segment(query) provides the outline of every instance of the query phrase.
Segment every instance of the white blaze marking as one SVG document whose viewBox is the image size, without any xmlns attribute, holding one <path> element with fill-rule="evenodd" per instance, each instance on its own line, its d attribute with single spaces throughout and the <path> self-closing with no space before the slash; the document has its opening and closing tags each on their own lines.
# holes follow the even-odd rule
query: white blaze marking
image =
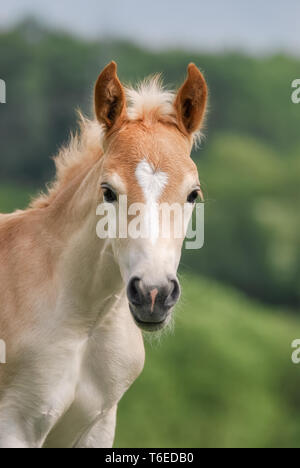
<svg viewBox="0 0 300 468">
<path fill-rule="evenodd" d="M 145 159 L 138 164 L 135 172 L 137 180 L 143 191 L 146 200 L 145 219 L 145 224 L 146 232 L 149 236 L 153 244 L 154 244 L 159 235 L 159 208 L 158 201 L 168 181 L 168 175 L 160 170 L 156 171 Z"/>
</svg>

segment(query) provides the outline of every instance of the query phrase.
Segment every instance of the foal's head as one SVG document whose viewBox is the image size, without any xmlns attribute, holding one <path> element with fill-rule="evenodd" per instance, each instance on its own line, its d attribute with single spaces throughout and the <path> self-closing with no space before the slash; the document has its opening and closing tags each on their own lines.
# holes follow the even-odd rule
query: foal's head
<svg viewBox="0 0 300 468">
<path fill-rule="evenodd" d="M 207 88 L 203 76 L 194 64 L 188 66 L 188 77 L 176 96 L 161 89 L 156 79 L 142 85 L 139 91 L 125 90 L 117 77 L 115 63 L 110 63 L 99 76 L 95 89 L 95 108 L 97 119 L 104 128 L 105 133 L 103 166 L 100 183 L 105 203 L 113 204 L 118 212 L 122 194 L 127 196 L 129 209 L 127 222 L 134 222 L 135 203 L 144 204 L 143 219 L 148 235 L 138 238 L 129 231 L 126 237 L 112 240 L 114 253 L 127 288 L 127 294 L 131 312 L 138 326 L 148 331 L 157 330 L 166 325 L 170 320 L 172 309 L 180 297 L 180 289 L 177 273 L 184 236 L 174 236 L 171 229 L 169 237 L 163 236 L 161 232 L 162 222 L 160 208 L 164 203 L 181 205 L 189 204 L 191 214 L 198 195 L 201 193 L 197 169 L 190 156 L 194 139 L 201 126 L 205 112 L 207 96 Z"/>
</svg>

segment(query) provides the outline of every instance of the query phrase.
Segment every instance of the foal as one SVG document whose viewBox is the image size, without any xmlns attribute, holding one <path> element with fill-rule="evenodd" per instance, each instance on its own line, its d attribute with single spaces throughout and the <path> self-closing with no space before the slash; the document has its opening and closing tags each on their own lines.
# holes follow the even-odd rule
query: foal
<svg viewBox="0 0 300 468">
<path fill-rule="evenodd" d="M 190 157 L 193 141 L 202 124 L 206 106 L 207 90 L 205 79 L 193 63 L 189 65 L 187 78 L 176 96 L 163 90 L 156 78 L 144 83 L 138 90 L 124 89 L 117 76 L 116 65 L 113 61 L 102 71 L 95 88 L 95 121 L 82 120 L 80 135 L 73 138 L 69 146 L 61 151 L 56 160 L 57 172 L 56 180 L 46 195 L 38 197 L 26 211 L 0 216 L 0 337 L 6 344 L 7 364 L 0 364 L 0 448 L 78 447 L 82 448 L 111 447 L 114 439 L 117 405 L 123 395 L 141 372 L 144 364 L 144 348 L 141 330 L 153 331 L 163 328 L 170 320 L 173 308 L 180 296 L 180 289 L 176 274 L 180 258 L 183 239 L 161 238 L 159 232 L 159 205 L 164 202 L 184 204 L 189 201 L 192 210 L 200 187 L 196 167 Z M 126 195 L 130 206 L 137 202 L 146 204 L 145 217 L 152 233 L 151 239 L 118 238 L 99 239 L 96 233 L 98 219 L 96 215 L 98 204 L 113 205 L 117 212 L 121 195 Z"/>
</svg>

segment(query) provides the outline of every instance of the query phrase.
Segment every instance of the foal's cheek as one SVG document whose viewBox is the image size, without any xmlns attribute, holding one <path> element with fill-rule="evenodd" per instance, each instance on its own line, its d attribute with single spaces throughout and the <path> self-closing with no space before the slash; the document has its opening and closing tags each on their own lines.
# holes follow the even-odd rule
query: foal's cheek
<svg viewBox="0 0 300 468">
<path fill-rule="evenodd" d="M 181 244 L 177 250 L 177 254 L 175 254 L 175 269 L 176 273 L 177 273 L 180 263 L 182 255 L 183 249 L 183 242 L 182 240 Z"/>
<path fill-rule="evenodd" d="M 117 239 L 112 241 L 112 248 L 114 256 L 115 262 L 118 264 L 123 281 L 125 285 L 127 284 L 130 279 L 131 275 L 131 271 L 133 270 L 133 266 L 135 262 L 134 260 L 136 256 L 134 254 L 134 250 L 130 244 L 129 239 Z"/>
</svg>

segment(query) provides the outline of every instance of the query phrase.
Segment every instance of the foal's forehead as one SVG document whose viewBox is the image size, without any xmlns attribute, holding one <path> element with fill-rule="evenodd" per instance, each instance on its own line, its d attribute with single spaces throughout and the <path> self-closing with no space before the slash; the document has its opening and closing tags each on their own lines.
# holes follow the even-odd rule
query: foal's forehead
<svg viewBox="0 0 300 468">
<path fill-rule="evenodd" d="M 113 138 L 108 149 L 104 172 L 115 179 L 117 183 L 122 183 L 131 187 L 137 183 L 136 176 L 139 169 L 147 170 L 146 166 L 155 172 L 165 174 L 169 182 L 174 188 L 175 184 L 181 184 L 185 181 L 193 180 L 197 180 L 197 171 L 196 166 L 190 157 L 191 147 L 190 141 L 174 126 L 158 123 L 150 127 L 146 127 L 141 123 L 135 122 L 131 122 L 117 133 Z"/>
</svg>

